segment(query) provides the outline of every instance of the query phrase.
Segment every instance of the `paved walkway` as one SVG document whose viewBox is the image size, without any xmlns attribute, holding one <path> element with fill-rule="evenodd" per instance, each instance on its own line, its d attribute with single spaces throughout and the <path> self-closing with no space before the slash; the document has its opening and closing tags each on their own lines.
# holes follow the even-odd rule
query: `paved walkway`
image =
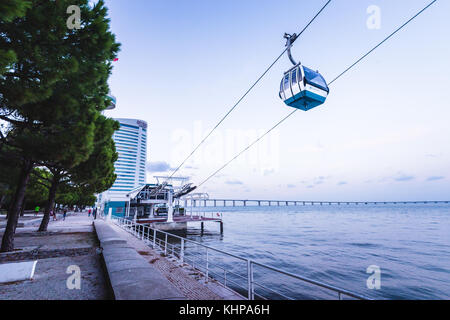
<svg viewBox="0 0 450 320">
<path fill-rule="evenodd" d="M 131 246 L 148 261 L 158 271 L 165 277 L 190 300 L 242 300 L 243 298 L 237 294 L 214 281 L 205 284 L 205 277 L 197 271 L 189 267 L 183 267 L 176 261 L 170 260 L 151 248 L 139 239 L 115 225 L 112 225 L 113 229 L 126 239 L 127 243 Z"/>
<path fill-rule="evenodd" d="M 106 274 L 103 269 L 101 251 L 93 226 L 93 218 L 84 213 L 72 213 L 67 216 L 66 220 L 50 221 L 48 231 L 43 233 L 36 232 L 37 226 L 17 228 L 15 240 L 16 253 L 0 254 L 0 263 L 38 260 L 34 279 L 30 281 L 0 285 L 0 300 L 11 299 L 22 300 L 46 300 L 111 299 L 112 295 L 107 284 Z M 204 277 L 195 270 L 181 266 L 176 261 L 172 261 L 152 249 L 143 242 L 113 224 L 112 227 L 143 257 L 149 262 L 155 271 L 160 273 L 166 278 L 190 300 L 204 300 L 241 299 L 240 296 L 212 281 L 205 284 Z M 66 273 L 68 266 L 78 266 L 81 271 L 81 288 L 70 290 L 67 286 L 67 280 L 70 275 Z M 0 237 L 3 232 L 0 228 Z"/>
<path fill-rule="evenodd" d="M 17 252 L 0 254 L 0 263 L 16 262 L 38 260 L 34 280 L 0 285 L 0 300 L 12 299 L 19 300 L 87 300 L 103 300 L 112 298 L 102 267 L 101 252 L 92 224 L 93 219 L 87 217 L 87 213 L 74 213 L 67 216 L 66 220 L 50 221 L 48 231 L 43 233 L 36 232 L 37 226 L 16 229 L 15 246 Z M 67 280 L 73 273 L 67 273 L 69 266 L 77 266 L 80 270 L 80 289 L 68 289 Z M 0 236 L 4 233 L 0 229 Z"/>
</svg>

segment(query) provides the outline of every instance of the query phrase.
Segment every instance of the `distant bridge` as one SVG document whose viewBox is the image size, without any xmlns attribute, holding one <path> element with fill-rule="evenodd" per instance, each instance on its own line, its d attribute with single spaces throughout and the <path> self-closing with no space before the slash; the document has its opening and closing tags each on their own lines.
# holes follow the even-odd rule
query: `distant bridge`
<svg viewBox="0 0 450 320">
<path fill-rule="evenodd" d="M 395 204 L 450 204 L 450 201 L 305 201 L 301 200 L 297 201 L 289 200 L 252 200 L 230 199 L 194 199 L 190 198 L 184 200 L 185 207 L 191 206 L 196 207 L 229 207 L 227 206 L 235 207 L 258 206 L 301 206 L 312 205 L 310 206 L 319 205 L 372 205 Z"/>
</svg>

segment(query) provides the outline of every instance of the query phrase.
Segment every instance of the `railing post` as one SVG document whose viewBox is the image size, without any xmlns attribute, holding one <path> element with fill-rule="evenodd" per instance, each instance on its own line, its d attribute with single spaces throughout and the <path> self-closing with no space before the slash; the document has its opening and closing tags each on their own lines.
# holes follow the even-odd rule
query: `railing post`
<svg viewBox="0 0 450 320">
<path fill-rule="evenodd" d="M 156 247 L 156 229 L 153 229 L 153 249 L 157 248 Z"/>
<path fill-rule="evenodd" d="M 227 280 L 227 272 L 228 271 L 224 270 L 224 285 L 226 288 Z"/>
<path fill-rule="evenodd" d="M 180 258 L 180 261 L 183 265 L 184 261 L 184 246 L 185 242 L 183 238 L 181 240 Z"/>
<path fill-rule="evenodd" d="M 209 282 L 208 281 L 209 273 L 209 252 L 207 247 L 206 249 L 206 272 L 205 283 Z"/>
<path fill-rule="evenodd" d="M 342 300 L 342 297 L 341 292 L 338 292 L 338 300 Z"/>
<path fill-rule="evenodd" d="M 254 296 L 253 279 L 253 265 L 251 260 L 247 260 L 248 278 L 248 299 L 250 300 L 254 300 Z"/>
<path fill-rule="evenodd" d="M 164 253 L 166 257 L 167 255 L 167 246 L 168 242 L 167 244 L 168 238 L 168 236 L 166 232 L 165 235 L 165 244 Z"/>
</svg>

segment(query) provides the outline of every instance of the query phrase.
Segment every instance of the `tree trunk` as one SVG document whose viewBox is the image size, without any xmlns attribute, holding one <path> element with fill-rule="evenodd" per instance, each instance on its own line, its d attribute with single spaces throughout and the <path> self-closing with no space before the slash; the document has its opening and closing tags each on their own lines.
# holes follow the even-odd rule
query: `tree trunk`
<svg viewBox="0 0 450 320">
<path fill-rule="evenodd" d="M 50 212 L 53 208 L 55 201 L 56 194 L 57 190 L 61 177 L 60 173 L 57 172 L 53 174 L 52 182 L 49 190 L 49 194 L 47 202 L 45 206 L 44 215 L 42 220 L 38 231 L 41 232 L 46 232 L 49 223 L 50 217 Z M 53 213 L 56 214 L 56 212 Z"/>
<path fill-rule="evenodd" d="M 6 195 L 4 194 L 3 193 L 0 199 L 0 209 L 3 208 L 3 203 L 6 198 Z"/>
<path fill-rule="evenodd" d="M 30 175 L 34 165 L 32 161 L 26 160 L 23 165 L 21 171 L 16 189 L 12 203 L 8 211 L 8 219 L 6 228 L 3 236 L 2 241 L 0 252 L 10 252 L 14 250 L 14 237 L 21 208 L 25 194 Z"/>
<path fill-rule="evenodd" d="M 26 204 L 26 200 L 24 197 L 24 201 L 23 199 L 20 212 L 20 217 L 23 217 L 24 216 L 24 212 Z"/>
</svg>

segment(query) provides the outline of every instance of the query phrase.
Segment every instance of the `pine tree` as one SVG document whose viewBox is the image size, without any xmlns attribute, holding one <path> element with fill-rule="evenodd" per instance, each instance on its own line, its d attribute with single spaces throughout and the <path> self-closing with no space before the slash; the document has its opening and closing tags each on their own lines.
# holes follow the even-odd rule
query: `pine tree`
<svg viewBox="0 0 450 320">
<path fill-rule="evenodd" d="M 2 0 L 0 3 L 0 20 L 7 21 L 12 21 L 14 18 L 23 16 L 25 13 L 26 9 L 30 7 L 31 5 L 31 1 L 27 0 Z"/>
<path fill-rule="evenodd" d="M 60 0 L 58 1 L 36 1 L 23 18 L 19 18 L 0 24 L 0 46 L 6 50 L 15 52 L 16 60 L 0 77 L 0 118 L 9 124 L 6 134 L 1 133 L 2 143 L 14 142 L 14 151 L 10 157 L 21 170 L 8 214 L 8 222 L 2 241 L 1 251 L 11 251 L 14 247 L 13 236 L 31 172 L 36 165 L 67 170 L 88 159 L 94 148 L 95 123 L 100 114 L 109 102 L 107 98 L 108 89 L 107 80 L 111 71 L 111 64 L 119 49 L 114 36 L 109 30 L 109 22 L 104 2 L 100 1 L 92 7 L 88 4 L 89 0 Z M 68 29 L 66 22 L 68 16 L 66 11 L 69 5 L 78 5 L 81 10 L 81 29 Z M 55 170 L 53 178 L 59 174 Z M 8 139 L 12 134 L 15 139 Z"/>
<path fill-rule="evenodd" d="M 0 25 L 4 22 L 10 22 L 15 18 L 23 16 L 28 8 L 31 6 L 31 2 L 26 0 L 2 0 L 0 3 Z M 6 71 L 8 66 L 12 64 L 15 60 L 16 56 L 14 51 L 10 49 L 5 51 L 1 45 L 0 47 L 0 64 L 0 74 Z"/>
<path fill-rule="evenodd" d="M 49 211 L 53 208 L 58 189 L 61 184 L 65 185 L 64 189 L 69 190 L 65 196 L 70 198 L 70 193 L 74 194 L 71 198 L 84 198 L 93 197 L 95 193 L 100 193 L 110 188 L 113 184 L 116 178 L 114 164 L 118 157 L 112 137 L 114 131 L 118 130 L 119 126 L 118 122 L 100 115 L 96 120 L 95 125 L 94 148 L 88 159 L 73 167 L 69 167 L 46 165 L 52 174 L 52 179 L 49 180 L 50 184 L 48 199 L 39 231 L 46 231 L 50 218 Z"/>
</svg>

